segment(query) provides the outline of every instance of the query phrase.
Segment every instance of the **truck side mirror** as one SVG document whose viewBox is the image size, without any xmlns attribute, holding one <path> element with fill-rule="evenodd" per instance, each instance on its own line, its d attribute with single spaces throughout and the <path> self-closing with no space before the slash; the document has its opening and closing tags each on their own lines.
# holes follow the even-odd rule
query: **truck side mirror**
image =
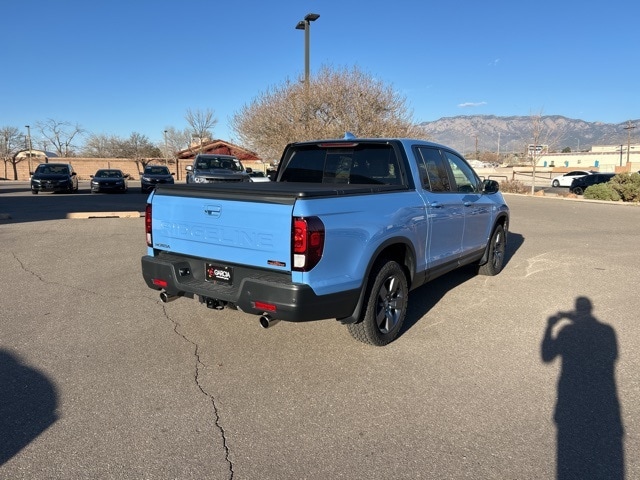
<svg viewBox="0 0 640 480">
<path fill-rule="evenodd" d="M 193 169 L 192 165 L 187 165 L 185 168 L 186 170 L 191 172 Z"/>
</svg>

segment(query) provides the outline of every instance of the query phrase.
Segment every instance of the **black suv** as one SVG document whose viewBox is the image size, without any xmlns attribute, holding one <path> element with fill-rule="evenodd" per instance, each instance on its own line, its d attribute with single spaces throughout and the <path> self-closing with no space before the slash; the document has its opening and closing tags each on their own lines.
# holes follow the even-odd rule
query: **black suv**
<svg viewBox="0 0 640 480">
<path fill-rule="evenodd" d="M 587 175 L 574 179 L 571 184 L 570 188 L 570 192 L 581 196 L 588 187 L 593 185 L 602 183 L 606 183 L 612 179 L 616 174 L 614 173 L 593 173 L 595 174 Z"/>
<path fill-rule="evenodd" d="M 31 192 L 37 195 L 40 191 L 61 192 L 78 192 L 78 179 L 76 173 L 70 164 L 56 163 L 45 163 L 38 165 L 35 172 L 31 172 Z"/>
<path fill-rule="evenodd" d="M 152 165 L 147 165 L 144 170 L 141 177 L 141 192 L 146 193 L 152 191 L 157 184 L 173 184 L 174 180 L 173 175 L 166 166 Z"/>
</svg>

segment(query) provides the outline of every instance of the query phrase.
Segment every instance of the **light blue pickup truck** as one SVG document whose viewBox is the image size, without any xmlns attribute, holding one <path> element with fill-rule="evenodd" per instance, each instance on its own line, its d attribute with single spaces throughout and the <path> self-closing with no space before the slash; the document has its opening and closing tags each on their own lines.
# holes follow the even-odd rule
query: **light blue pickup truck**
<svg viewBox="0 0 640 480">
<path fill-rule="evenodd" d="M 463 157 L 448 147 L 421 140 L 403 139 L 363 139 L 347 137 L 343 139 L 294 143 L 286 146 L 273 182 L 158 185 L 147 201 L 145 224 L 148 252 L 141 260 L 143 278 L 150 288 L 158 290 L 164 303 L 181 297 L 196 298 L 211 309 L 234 308 L 257 316 L 265 328 L 279 320 L 298 322 L 334 318 L 345 324 L 354 339 L 379 347 L 396 339 L 406 315 L 410 291 L 439 276 L 464 265 L 474 265 L 481 274 L 497 275 L 503 266 L 510 214 L 496 181 L 480 179 Z"/>
</svg>

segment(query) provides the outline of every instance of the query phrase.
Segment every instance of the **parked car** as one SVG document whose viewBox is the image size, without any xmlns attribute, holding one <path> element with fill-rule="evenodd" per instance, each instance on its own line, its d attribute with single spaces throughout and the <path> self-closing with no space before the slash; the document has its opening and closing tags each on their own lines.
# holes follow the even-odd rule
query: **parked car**
<svg viewBox="0 0 640 480">
<path fill-rule="evenodd" d="M 147 165 L 145 168 L 141 177 L 141 193 L 147 193 L 153 190 L 157 184 L 174 184 L 174 178 L 168 167 L 159 165 Z"/>
<path fill-rule="evenodd" d="M 267 182 L 271 181 L 269 177 L 266 176 L 263 172 L 259 171 L 252 171 L 249 173 L 250 181 L 253 182 Z"/>
<path fill-rule="evenodd" d="M 30 172 L 31 174 L 30 186 L 32 194 L 37 194 L 41 191 L 60 192 L 78 192 L 78 180 L 77 175 L 70 164 L 58 163 L 45 163 L 39 165 L 34 172 Z"/>
<path fill-rule="evenodd" d="M 91 193 L 108 192 L 120 192 L 125 193 L 128 189 L 128 182 L 129 174 L 124 174 L 120 169 L 99 169 L 95 174 L 91 176 L 91 180 L 90 185 L 91 189 Z"/>
<path fill-rule="evenodd" d="M 576 170 L 575 171 L 571 171 L 553 178 L 551 184 L 554 187 L 571 187 L 572 181 L 577 178 L 592 174 L 597 172 L 592 171 Z"/>
<path fill-rule="evenodd" d="M 592 174 L 583 176 L 575 179 L 572 183 L 570 187 L 570 192 L 581 196 L 588 187 L 593 185 L 602 183 L 606 183 L 612 179 L 616 174 L 614 173 L 592 173 Z"/>
<path fill-rule="evenodd" d="M 187 173 L 186 178 L 186 183 L 217 183 L 240 182 L 249 182 L 251 169 L 245 169 L 239 159 L 234 156 L 217 154 L 198 154 L 195 158 L 192 165 L 186 166 Z"/>
</svg>

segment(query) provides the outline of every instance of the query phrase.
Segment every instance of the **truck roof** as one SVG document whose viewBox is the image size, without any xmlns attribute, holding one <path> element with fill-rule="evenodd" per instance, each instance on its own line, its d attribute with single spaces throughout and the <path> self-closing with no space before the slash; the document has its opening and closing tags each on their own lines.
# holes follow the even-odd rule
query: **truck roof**
<svg viewBox="0 0 640 480">
<path fill-rule="evenodd" d="M 431 146 L 448 150 L 455 151 L 455 150 L 448 146 L 427 140 L 415 138 L 395 137 L 367 138 L 351 137 L 350 138 L 330 139 L 321 139 L 308 141 L 294 142 L 288 146 L 297 145 L 337 144 L 343 144 L 347 145 L 361 142 L 374 143 L 399 143 L 404 145 L 405 147 L 417 144 Z"/>
</svg>

